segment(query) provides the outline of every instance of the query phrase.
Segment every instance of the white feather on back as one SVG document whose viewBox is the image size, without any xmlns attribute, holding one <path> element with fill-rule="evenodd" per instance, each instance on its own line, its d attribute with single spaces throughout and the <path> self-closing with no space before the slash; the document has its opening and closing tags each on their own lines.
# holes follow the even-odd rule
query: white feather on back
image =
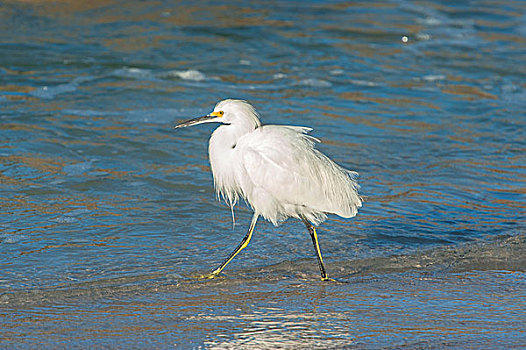
<svg viewBox="0 0 526 350">
<path fill-rule="evenodd" d="M 314 148 L 316 139 L 306 134 L 311 129 L 302 127 L 266 125 L 245 136 L 238 141 L 239 152 L 243 154 L 244 175 L 250 180 L 244 179 L 242 188 L 249 189 L 244 195 L 253 208 L 268 220 L 276 224 L 288 217 L 297 217 L 304 216 L 311 222 L 316 225 L 326 220 L 326 213 L 333 213 L 343 217 L 351 217 L 356 215 L 357 209 L 362 203 L 357 191 L 359 186 L 355 180 L 357 173 L 349 171 L 339 166 L 323 154 Z"/>
</svg>

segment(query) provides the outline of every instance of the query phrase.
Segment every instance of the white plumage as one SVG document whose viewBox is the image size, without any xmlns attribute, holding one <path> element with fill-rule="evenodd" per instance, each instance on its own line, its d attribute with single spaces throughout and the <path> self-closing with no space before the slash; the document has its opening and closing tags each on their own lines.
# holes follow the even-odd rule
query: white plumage
<svg viewBox="0 0 526 350">
<path fill-rule="evenodd" d="M 312 225 L 318 225 L 327 218 L 327 213 L 331 213 L 347 218 L 355 216 L 362 205 L 362 200 L 357 191 L 359 187 L 356 181 L 357 173 L 344 169 L 315 148 L 315 144 L 318 140 L 307 134 L 312 129 L 305 127 L 278 125 L 262 125 L 254 108 L 247 101 L 227 99 L 218 103 L 211 114 L 179 124 L 176 128 L 210 122 L 222 123 L 212 134 L 209 144 L 209 156 L 216 191 L 232 208 L 241 197 L 254 209 L 254 215 L 249 232 L 241 244 L 210 277 L 217 275 L 249 241 L 257 219 L 260 215 L 276 225 L 290 217 L 298 218 L 304 222 L 309 230 L 317 253 L 323 280 L 327 279 L 319 249 L 316 232 Z"/>
</svg>

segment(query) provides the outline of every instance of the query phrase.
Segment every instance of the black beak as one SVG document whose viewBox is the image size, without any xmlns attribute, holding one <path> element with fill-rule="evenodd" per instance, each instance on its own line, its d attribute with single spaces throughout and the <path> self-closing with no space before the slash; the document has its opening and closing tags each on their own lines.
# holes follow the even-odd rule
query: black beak
<svg viewBox="0 0 526 350">
<path fill-rule="evenodd" d="M 175 126 L 174 129 L 196 125 L 198 124 L 211 122 L 215 119 L 217 119 L 217 116 L 211 115 L 207 115 L 205 116 L 204 116 L 188 120 L 180 123 Z"/>
</svg>

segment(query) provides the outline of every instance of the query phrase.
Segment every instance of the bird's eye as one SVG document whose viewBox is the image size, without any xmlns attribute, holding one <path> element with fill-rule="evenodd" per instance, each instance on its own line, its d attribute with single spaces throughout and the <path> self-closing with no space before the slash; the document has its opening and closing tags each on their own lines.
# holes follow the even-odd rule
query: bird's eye
<svg viewBox="0 0 526 350">
<path fill-rule="evenodd" d="M 218 112 L 221 117 L 225 114 L 224 113 L 223 111 L 220 111 Z"/>
</svg>

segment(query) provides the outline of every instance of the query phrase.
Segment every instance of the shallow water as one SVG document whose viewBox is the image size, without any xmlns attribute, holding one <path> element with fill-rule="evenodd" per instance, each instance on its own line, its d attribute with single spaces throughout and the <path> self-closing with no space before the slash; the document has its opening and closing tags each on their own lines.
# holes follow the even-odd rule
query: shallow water
<svg viewBox="0 0 526 350">
<path fill-rule="evenodd" d="M 461 3 L 388 1 L 371 3 L 315 2 L 232 2 L 194 5 L 131 1 L 56 2 L 6 1 L 0 8 L 0 347 L 13 348 L 387 348 L 455 348 L 521 347 L 525 345 L 526 199 L 526 83 L 526 3 L 487 1 Z M 319 148 L 345 167 L 359 172 L 365 203 L 358 216 L 348 221 L 332 215 L 318 230 L 327 271 L 342 283 L 321 283 L 310 239 L 300 223 L 289 220 L 278 228 L 260 220 L 250 246 L 229 265 L 220 279 L 205 281 L 194 278 L 215 268 L 243 238 L 252 214 L 244 205 L 236 207 L 236 224 L 233 229 L 229 208 L 216 201 L 207 156 L 207 141 L 213 125 L 173 131 L 175 122 L 208 113 L 218 100 L 228 97 L 248 99 L 260 112 L 264 123 L 312 126 L 314 136 L 322 140 Z"/>
</svg>

